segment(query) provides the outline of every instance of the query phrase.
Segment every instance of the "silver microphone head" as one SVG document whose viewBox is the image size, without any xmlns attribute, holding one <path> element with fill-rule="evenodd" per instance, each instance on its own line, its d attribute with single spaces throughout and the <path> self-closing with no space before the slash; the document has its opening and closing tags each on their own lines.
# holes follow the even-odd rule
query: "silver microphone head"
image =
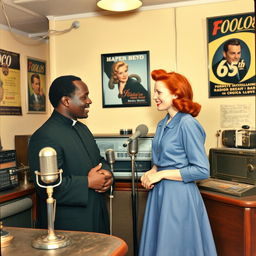
<svg viewBox="0 0 256 256">
<path fill-rule="evenodd" d="M 39 153 L 40 171 L 42 175 L 41 176 L 41 180 L 45 183 L 51 183 L 55 182 L 58 178 L 57 156 L 56 150 L 50 147 L 46 147 L 42 149 L 41 149 Z"/>
<path fill-rule="evenodd" d="M 115 162 L 115 157 L 114 150 L 112 149 L 107 149 L 105 152 L 107 162 L 110 164 L 114 164 Z"/>
<path fill-rule="evenodd" d="M 142 124 L 141 123 L 138 127 L 137 125 L 136 132 L 137 130 L 140 134 L 139 137 L 143 137 L 147 135 L 148 131 L 148 127 L 146 125 Z"/>
</svg>

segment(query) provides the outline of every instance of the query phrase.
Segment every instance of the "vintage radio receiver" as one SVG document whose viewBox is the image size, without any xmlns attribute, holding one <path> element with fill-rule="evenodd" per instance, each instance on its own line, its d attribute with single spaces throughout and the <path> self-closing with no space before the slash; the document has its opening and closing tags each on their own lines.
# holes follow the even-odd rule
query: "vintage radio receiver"
<svg viewBox="0 0 256 256">
<path fill-rule="evenodd" d="M 0 190 L 3 190 L 8 189 L 17 186 L 19 183 L 18 176 L 18 172 L 16 164 L 16 151 L 14 150 L 4 150 L 0 151 Z"/>
<path fill-rule="evenodd" d="M 256 149 L 250 149 L 228 148 L 212 148 L 209 153 L 210 165 L 210 169 L 211 179 L 206 180 L 199 182 L 199 186 L 207 189 L 225 193 L 237 196 L 256 195 Z"/>
<path fill-rule="evenodd" d="M 249 126 L 242 126 L 243 129 L 237 130 L 223 130 L 222 133 L 222 144 L 227 147 L 247 148 L 256 148 L 256 131 L 254 130 L 249 130 Z"/>
<path fill-rule="evenodd" d="M 129 137 L 128 135 L 95 135 L 95 139 L 100 151 L 101 156 L 105 158 L 105 153 L 107 149 L 113 149 L 115 153 L 114 173 L 115 179 L 124 180 L 131 179 L 131 161 L 128 150 L 128 147 L 124 147 L 123 145 Z M 136 166 L 137 172 L 139 177 L 143 175 L 143 173 L 151 168 L 151 154 L 152 142 L 153 136 L 149 136 L 138 138 L 138 152 L 136 156 Z"/>
</svg>

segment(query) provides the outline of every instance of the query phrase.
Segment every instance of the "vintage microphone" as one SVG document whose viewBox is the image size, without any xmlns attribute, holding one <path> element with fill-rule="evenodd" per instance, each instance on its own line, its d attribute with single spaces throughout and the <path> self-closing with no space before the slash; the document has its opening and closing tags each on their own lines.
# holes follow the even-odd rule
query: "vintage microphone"
<svg viewBox="0 0 256 256">
<path fill-rule="evenodd" d="M 114 168 L 113 166 L 115 162 L 115 154 L 113 149 L 107 149 L 105 153 L 107 162 L 110 166 L 110 168 L 114 179 Z M 110 190 L 109 198 L 110 200 L 109 204 L 109 208 L 110 226 L 110 235 L 112 235 L 113 217 L 113 203 L 112 201 L 114 197 L 113 190 L 113 185 L 112 183 Z"/>
<path fill-rule="evenodd" d="M 146 125 L 142 124 L 140 124 L 140 125 L 136 127 L 135 133 L 130 137 L 128 139 L 123 145 L 125 147 L 131 142 L 134 140 L 135 140 L 139 137 L 143 137 L 147 135 L 148 131 L 148 127 Z"/>
<path fill-rule="evenodd" d="M 133 248 L 134 256 L 138 255 L 138 237 L 137 212 L 137 193 L 135 189 L 135 170 L 136 168 L 135 163 L 135 159 L 138 152 L 138 137 L 142 137 L 147 135 L 148 131 L 148 127 L 146 125 L 142 124 L 137 127 L 135 132 L 123 145 L 124 147 L 128 145 L 128 149 L 131 159 L 132 175 L 131 173 L 132 181 L 132 195 L 131 193 L 132 199 L 132 208 L 133 228 Z"/>
<path fill-rule="evenodd" d="M 135 189 L 135 172 L 136 168 L 135 163 L 136 154 L 138 153 L 138 138 L 136 138 L 129 143 L 129 148 L 128 146 L 129 152 L 129 154 L 131 158 L 131 162 L 132 174 L 131 173 L 132 181 L 132 195 L 131 193 L 132 201 L 132 210 L 133 228 L 133 246 L 134 256 L 137 256 L 138 254 L 138 234 L 137 215 L 137 193 Z"/>
<path fill-rule="evenodd" d="M 62 169 L 58 170 L 57 165 L 57 153 L 53 148 L 49 147 L 44 147 L 46 148 L 41 149 L 39 153 L 40 171 L 35 171 L 36 177 L 36 181 L 39 187 L 46 188 L 46 190 L 48 197 L 46 201 L 47 205 L 48 230 L 48 234 L 39 237 L 32 241 L 32 247 L 39 249 L 56 249 L 68 246 L 70 244 L 70 240 L 67 236 L 63 235 L 56 235 L 54 231 L 54 226 L 56 206 L 56 200 L 52 197 L 53 193 L 53 188 L 59 186 L 62 181 Z M 41 185 L 38 179 L 39 175 L 41 177 L 41 181 L 48 185 Z M 56 182 L 59 177 L 59 181 L 56 185 L 51 185 Z"/>
</svg>

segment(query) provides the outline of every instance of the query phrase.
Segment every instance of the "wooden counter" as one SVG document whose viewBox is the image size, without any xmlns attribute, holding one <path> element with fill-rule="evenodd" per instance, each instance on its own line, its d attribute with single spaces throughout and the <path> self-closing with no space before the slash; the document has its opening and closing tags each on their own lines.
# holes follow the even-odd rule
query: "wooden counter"
<svg viewBox="0 0 256 256">
<path fill-rule="evenodd" d="M 90 256 L 123 256 L 127 254 L 128 248 L 126 243 L 121 239 L 117 237 L 104 234 L 89 232 L 67 231 L 55 231 L 56 235 L 60 234 L 64 234 L 69 237 L 71 241 L 70 245 L 66 247 L 53 250 L 48 250 L 36 249 L 31 246 L 32 241 L 36 238 L 47 233 L 47 230 L 23 228 L 5 227 L 5 230 L 9 232 L 14 238 L 11 242 L 9 246 L 1 248 L 2 255 L 7 256 L 49 256 L 71 256 L 81 256 L 85 255 Z"/>
<path fill-rule="evenodd" d="M 201 190 L 201 194 L 203 198 L 208 214 L 217 248 L 218 256 L 256 256 L 256 196 L 238 197 L 223 194 L 209 191 Z"/>
<path fill-rule="evenodd" d="M 31 197 L 33 205 L 32 208 L 32 220 L 34 224 L 36 221 L 37 216 L 36 209 L 36 195 L 34 185 L 31 183 L 29 183 L 25 185 L 20 185 L 14 188 L 6 190 L 0 192 L 0 203 L 3 203 L 12 200 L 17 199 L 22 197 L 27 196 Z"/>
<path fill-rule="evenodd" d="M 35 192 L 34 185 L 31 183 L 27 184 L 29 185 L 20 185 L 14 188 L 6 190 L 0 192 L 0 203 L 2 203 L 11 200 L 19 198 L 24 196 L 33 194 Z"/>
<path fill-rule="evenodd" d="M 201 194 L 203 198 L 208 214 L 212 229 L 218 253 L 218 256 L 256 256 L 256 196 L 238 197 L 223 194 L 204 190 L 201 190 Z M 131 186 L 131 182 L 116 182 L 113 203 L 114 230 L 113 234 L 124 239 L 128 244 L 132 237 L 132 230 L 126 231 L 132 227 L 126 227 L 127 220 L 131 220 L 130 198 Z M 36 221 L 36 199 L 34 187 L 31 183 L 27 186 L 20 186 L 13 189 L 0 192 L 0 203 L 25 196 L 31 196 L 33 203 L 33 220 Z M 139 225 L 140 227 L 143 217 L 147 194 L 147 192 L 139 183 L 138 188 L 141 199 L 139 200 L 140 206 Z M 129 245 L 130 251 L 132 246 Z"/>
</svg>

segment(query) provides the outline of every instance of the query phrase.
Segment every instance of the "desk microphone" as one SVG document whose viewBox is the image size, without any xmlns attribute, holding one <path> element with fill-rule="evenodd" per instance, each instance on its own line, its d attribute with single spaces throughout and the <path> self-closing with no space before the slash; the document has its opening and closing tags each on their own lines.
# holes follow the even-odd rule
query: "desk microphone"
<svg viewBox="0 0 256 256">
<path fill-rule="evenodd" d="M 39 153 L 40 172 L 35 170 L 36 177 L 36 181 L 39 187 L 46 188 L 46 190 L 48 197 L 46 201 L 47 205 L 48 232 L 48 234 L 37 238 L 32 241 L 32 247 L 39 249 L 56 249 L 68 246 L 70 243 L 70 239 L 65 235 L 55 235 L 54 228 L 56 201 L 52 196 L 53 194 L 53 188 L 60 185 L 62 181 L 62 169 L 58 170 L 57 165 L 57 153 L 53 148 L 49 147 L 44 147 L 46 148 L 41 149 Z M 39 175 L 41 177 L 41 181 L 48 185 L 40 184 L 38 179 Z M 58 179 L 60 174 L 60 178 L 58 183 L 53 185 Z"/>
</svg>

